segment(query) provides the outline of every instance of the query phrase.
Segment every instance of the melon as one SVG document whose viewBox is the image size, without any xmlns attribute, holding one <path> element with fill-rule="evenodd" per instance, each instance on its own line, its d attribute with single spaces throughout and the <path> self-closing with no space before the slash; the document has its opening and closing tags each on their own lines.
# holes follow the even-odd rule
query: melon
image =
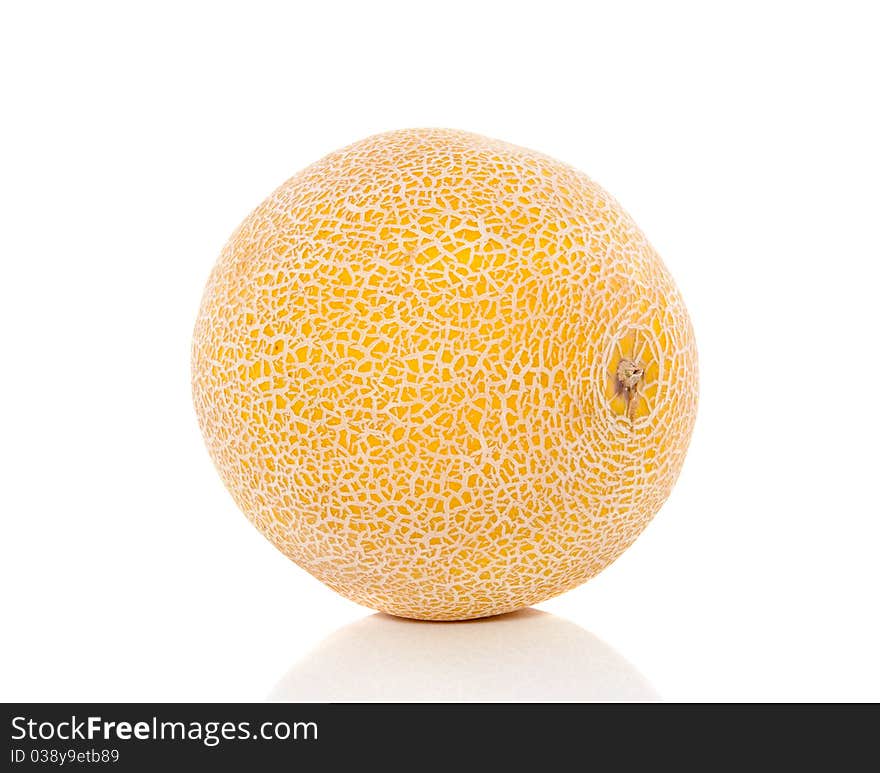
<svg viewBox="0 0 880 773">
<path fill-rule="evenodd" d="M 529 606 L 579 585 L 609 565 L 637 538 L 668 497 L 682 466 L 696 416 L 698 388 L 696 343 L 685 305 L 666 267 L 637 226 L 613 198 L 584 174 L 541 153 L 475 134 L 442 128 L 381 133 L 330 154 L 285 182 L 248 216 L 226 244 L 207 282 L 195 327 L 192 351 L 192 391 L 200 428 L 219 474 L 240 509 L 279 550 L 339 594 L 368 607 L 403 617 L 449 621 L 494 615 Z"/>
</svg>

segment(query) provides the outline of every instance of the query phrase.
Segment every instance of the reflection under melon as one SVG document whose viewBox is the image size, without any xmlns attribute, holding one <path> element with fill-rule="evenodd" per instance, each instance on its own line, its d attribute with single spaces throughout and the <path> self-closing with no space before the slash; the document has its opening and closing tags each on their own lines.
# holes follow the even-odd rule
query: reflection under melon
<svg viewBox="0 0 880 773">
<path fill-rule="evenodd" d="M 306 702 L 531 701 L 656 700 L 660 698 L 649 682 L 625 658 L 597 637 L 568 620 L 531 608 L 505 615 L 462 622 L 428 622 L 403 619 L 376 613 L 337 630 L 289 670 L 269 695 L 268 700 Z"/>
</svg>

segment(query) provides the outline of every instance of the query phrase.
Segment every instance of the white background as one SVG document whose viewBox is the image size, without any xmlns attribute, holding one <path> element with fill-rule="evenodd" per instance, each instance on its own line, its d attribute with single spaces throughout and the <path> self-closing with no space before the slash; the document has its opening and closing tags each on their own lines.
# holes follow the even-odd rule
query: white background
<svg viewBox="0 0 880 773">
<path fill-rule="evenodd" d="M 878 440 L 878 183 L 880 179 L 877 22 L 871 3 L 493 3 L 433 3 L 7 3 L 0 18 L 2 252 L 0 256 L 0 473 L 2 480 L 0 699 L 96 699 L 431 698 L 651 697 L 675 700 L 880 699 Z M 190 337 L 204 282 L 223 243 L 241 219 L 285 178 L 330 151 L 377 131 L 414 126 L 458 127 L 533 147 L 582 169 L 621 200 L 663 256 L 690 307 L 701 353 L 701 407 L 689 457 L 673 496 L 637 544 L 599 578 L 540 607 L 548 613 L 458 627 L 392 622 L 336 596 L 274 550 L 238 512 L 211 465 L 196 424 L 189 389 Z"/>
</svg>

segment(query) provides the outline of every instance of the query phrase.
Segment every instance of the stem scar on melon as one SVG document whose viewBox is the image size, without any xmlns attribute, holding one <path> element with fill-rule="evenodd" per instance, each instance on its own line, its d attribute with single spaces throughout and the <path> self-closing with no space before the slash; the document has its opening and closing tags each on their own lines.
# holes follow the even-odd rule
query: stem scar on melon
<svg viewBox="0 0 880 773">
<path fill-rule="evenodd" d="M 630 430 L 636 429 L 637 422 L 644 421 L 652 412 L 653 408 L 652 401 L 656 401 L 659 385 L 659 365 L 657 351 L 657 342 L 652 340 L 650 333 L 644 331 L 632 330 L 616 340 L 608 370 L 609 388 L 606 393 L 612 412 L 626 421 Z"/>
<path fill-rule="evenodd" d="M 645 367 L 643 363 L 626 358 L 622 358 L 618 364 L 615 375 L 617 383 L 616 394 L 623 397 L 626 407 L 626 414 L 632 424 L 635 420 L 635 414 L 637 403 L 640 398 L 638 389 L 644 378 Z"/>
</svg>

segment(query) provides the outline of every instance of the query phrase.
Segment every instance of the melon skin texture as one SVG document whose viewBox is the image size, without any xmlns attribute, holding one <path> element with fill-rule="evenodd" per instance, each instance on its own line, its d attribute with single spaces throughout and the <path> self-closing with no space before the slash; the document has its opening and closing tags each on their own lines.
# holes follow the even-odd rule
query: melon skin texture
<svg viewBox="0 0 880 773">
<path fill-rule="evenodd" d="M 192 392 L 201 430 L 219 474 L 241 510 L 279 550 L 331 588 L 359 604 L 403 617 L 451 620 L 493 615 L 528 606 L 579 585 L 609 565 L 636 539 L 669 495 L 685 456 L 697 409 L 697 353 L 688 313 L 669 273 L 640 230 L 610 195 L 583 174 L 540 153 L 466 132 L 425 128 L 380 134 L 333 153 L 286 181 L 245 219 L 226 244 L 208 281 L 195 328 L 192 353 Z"/>
</svg>

